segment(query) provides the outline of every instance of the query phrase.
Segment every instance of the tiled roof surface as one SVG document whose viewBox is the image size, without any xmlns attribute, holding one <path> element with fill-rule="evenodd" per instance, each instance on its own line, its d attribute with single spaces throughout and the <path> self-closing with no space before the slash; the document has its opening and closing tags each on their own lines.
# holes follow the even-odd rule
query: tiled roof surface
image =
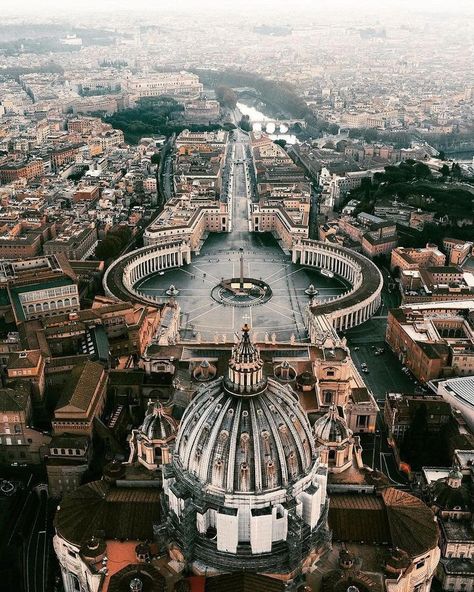
<svg viewBox="0 0 474 592">
<path fill-rule="evenodd" d="M 240 572 L 233 574 L 227 574 L 219 576 L 207 578 L 205 588 L 205 592 L 282 592 L 285 588 L 285 584 L 275 579 L 252 573 Z"/>
<path fill-rule="evenodd" d="M 84 365 L 73 368 L 71 372 L 70 378 L 64 391 L 60 398 L 57 409 L 59 409 L 70 406 L 87 412 L 95 391 L 104 371 L 103 366 L 97 362 L 87 361 Z"/>
<path fill-rule="evenodd" d="M 371 544 L 387 544 L 404 550 L 413 558 L 431 549 L 437 545 L 438 537 L 438 531 L 432 511 L 421 501 L 411 494 L 388 487 L 382 491 L 381 496 L 358 494 L 333 494 L 330 499 L 329 524 L 333 532 L 333 536 L 335 541 L 356 542 Z"/>
<path fill-rule="evenodd" d="M 154 488 L 121 488 L 113 486 L 104 481 L 96 481 L 80 487 L 75 491 L 64 497 L 56 514 L 54 524 L 59 534 L 69 542 L 79 545 L 83 544 L 94 535 L 107 539 L 153 540 L 153 524 L 159 521 L 159 491 Z"/>
<path fill-rule="evenodd" d="M 28 405 L 28 401 L 30 396 L 29 388 L 23 385 L 18 385 L 14 388 L 0 388 L 0 412 L 4 413 L 11 412 L 25 411 Z"/>
</svg>

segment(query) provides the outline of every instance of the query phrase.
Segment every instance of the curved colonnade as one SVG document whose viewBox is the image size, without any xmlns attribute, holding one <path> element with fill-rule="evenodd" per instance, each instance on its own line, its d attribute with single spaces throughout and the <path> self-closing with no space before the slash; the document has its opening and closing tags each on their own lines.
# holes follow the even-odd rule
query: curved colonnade
<svg viewBox="0 0 474 592">
<path fill-rule="evenodd" d="M 377 310 L 381 304 L 381 295 L 383 284 L 383 279 L 382 275 L 374 263 L 364 256 L 347 248 L 308 239 L 299 241 L 293 245 L 292 254 L 293 263 L 299 263 L 306 266 L 313 267 L 330 271 L 346 280 L 352 286 L 349 290 L 341 295 L 310 306 L 309 311 L 308 330 L 312 338 L 311 316 L 325 315 L 335 330 L 347 330 L 368 320 Z"/>
<path fill-rule="evenodd" d="M 292 262 L 307 266 L 328 270 L 347 281 L 351 287 L 343 294 L 308 306 L 307 326 L 312 342 L 318 327 L 312 322 L 312 318 L 323 314 L 335 330 L 345 330 L 367 321 L 380 306 L 383 281 L 382 275 L 376 266 L 364 256 L 346 248 L 308 239 L 304 239 L 294 243 L 292 250 Z M 136 287 L 137 283 L 151 275 L 170 268 L 182 266 L 191 262 L 191 248 L 185 241 L 173 241 L 166 243 L 144 247 L 122 256 L 107 269 L 103 282 L 106 295 L 125 301 L 132 301 L 154 305 L 161 303 L 162 298 L 141 293 Z"/>
<path fill-rule="evenodd" d="M 161 303 L 162 298 L 141 293 L 136 287 L 137 283 L 149 276 L 164 270 L 182 266 L 191 262 L 191 247 L 183 241 L 173 241 L 168 243 L 146 246 L 124 255 L 115 261 L 107 270 L 104 276 L 103 283 L 105 294 L 123 301 L 132 301 L 154 305 Z"/>
</svg>

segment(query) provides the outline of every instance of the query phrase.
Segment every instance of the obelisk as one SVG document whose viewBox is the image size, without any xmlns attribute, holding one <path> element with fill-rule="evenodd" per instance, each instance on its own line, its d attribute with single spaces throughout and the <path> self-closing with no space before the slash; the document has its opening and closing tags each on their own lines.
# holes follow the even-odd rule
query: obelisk
<svg viewBox="0 0 474 592">
<path fill-rule="evenodd" d="M 240 289 L 243 290 L 244 286 L 244 252 L 243 248 L 240 248 Z"/>
</svg>

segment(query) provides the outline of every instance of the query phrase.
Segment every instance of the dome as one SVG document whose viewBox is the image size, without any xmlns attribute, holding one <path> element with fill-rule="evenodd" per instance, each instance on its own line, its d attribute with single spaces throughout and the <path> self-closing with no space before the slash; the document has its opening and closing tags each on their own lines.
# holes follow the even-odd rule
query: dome
<svg viewBox="0 0 474 592">
<path fill-rule="evenodd" d="M 447 478 L 440 479 L 431 484 L 430 491 L 432 501 L 435 506 L 444 511 L 470 511 L 471 505 L 471 497 L 469 489 L 465 484 L 457 483 L 453 487 L 451 484 L 451 479 L 449 475 Z"/>
<path fill-rule="evenodd" d="M 313 427 L 314 436 L 318 443 L 322 444 L 335 443 L 340 443 L 346 441 L 352 436 L 352 432 L 347 426 L 344 419 L 340 417 L 336 405 L 332 404 L 327 414 L 317 420 Z"/>
<path fill-rule="evenodd" d="M 176 424 L 173 418 L 166 414 L 161 404 L 156 402 L 146 415 L 142 425 L 140 428 L 140 432 L 150 440 L 156 440 L 167 441 L 173 438 L 176 434 Z"/>
<path fill-rule="evenodd" d="M 302 374 L 298 375 L 297 380 L 297 384 L 303 386 L 312 386 L 315 384 L 316 380 L 312 374 L 312 373 L 308 371 L 304 371 Z"/>
<path fill-rule="evenodd" d="M 258 351 L 249 339 L 248 328 L 244 327 L 243 339 L 234 349 L 229 365 L 229 376 L 226 380 L 219 379 L 201 388 L 186 410 L 181 423 L 176 445 L 176 465 L 178 469 L 192 475 L 202 483 L 219 491 L 232 492 L 261 492 L 285 488 L 305 476 L 315 463 L 316 453 L 309 423 L 306 415 L 290 389 L 273 379 L 264 379 L 262 375 L 262 362 Z"/>
</svg>

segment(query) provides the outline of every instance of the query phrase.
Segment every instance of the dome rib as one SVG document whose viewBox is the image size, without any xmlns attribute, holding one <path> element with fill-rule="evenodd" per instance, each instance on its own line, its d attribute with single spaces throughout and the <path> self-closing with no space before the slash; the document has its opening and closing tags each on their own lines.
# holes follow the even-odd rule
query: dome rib
<svg viewBox="0 0 474 592">
<path fill-rule="evenodd" d="M 254 473 L 255 477 L 254 486 L 257 491 L 263 491 L 263 478 L 261 457 L 260 440 L 258 433 L 258 428 L 255 409 L 254 406 L 254 401 L 250 399 L 250 411 L 252 427 L 253 443 L 253 456 L 255 468 Z"/>
<path fill-rule="evenodd" d="M 212 482 L 215 464 L 218 460 L 224 462 L 223 460 L 216 458 L 217 454 L 217 443 L 219 435 L 222 429 L 222 425 L 226 413 L 232 401 L 228 398 L 219 410 L 216 406 L 214 413 L 216 415 L 215 420 L 207 441 L 206 453 L 201 462 L 201 471 L 199 477 L 205 482 Z"/>
<path fill-rule="evenodd" d="M 236 454 L 237 440 L 240 423 L 240 416 L 242 408 L 242 401 L 238 399 L 236 411 L 234 411 L 232 428 L 229 441 L 229 450 L 227 472 L 227 478 L 226 491 L 231 492 L 234 486 L 235 480 L 235 470 Z"/>
<path fill-rule="evenodd" d="M 269 424 L 271 440 L 275 443 L 276 451 L 278 455 L 278 464 L 280 468 L 282 485 L 286 487 L 288 485 L 289 479 L 287 461 L 281 438 L 277 436 L 279 432 L 268 406 L 267 400 L 262 398 L 262 409 Z M 272 459 L 275 464 L 276 459 Z"/>
</svg>

